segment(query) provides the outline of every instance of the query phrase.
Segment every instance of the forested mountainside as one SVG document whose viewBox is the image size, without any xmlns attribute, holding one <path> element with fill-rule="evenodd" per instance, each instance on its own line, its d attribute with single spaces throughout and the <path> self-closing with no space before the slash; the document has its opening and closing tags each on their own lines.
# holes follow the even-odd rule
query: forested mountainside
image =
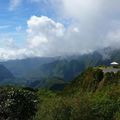
<svg viewBox="0 0 120 120">
<path fill-rule="evenodd" d="M 90 67 L 100 66 L 102 65 L 109 66 L 111 62 L 115 61 L 119 63 L 120 63 L 120 50 L 118 49 L 113 50 L 115 49 L 106 48 L 92 53 L 82 55 L 78 55 L 66 57 L 44 58 L 31 58 L 22 60 L 18 60 L 10 61 L 3 62 L 3 66 L 4 65 L 12 72 L 15 77 L 20 79 L 19 82 L 22 80 L 23 83 L 28 86 L 33 87 L 46 87 L 54 85 L 54 83 L 57 84 L 57 82 L 60 83 L 62 82 L 58 79 L 60 79 L 66 83 L 67 83 L 73 79 L 77 76 L 83 71 L 87 68 Z"/>
<path fill-rule="evenodd" d="M 12 119 L 13 120 L 29 120 L 27 119 L 36 120 L 120 120 L 120 70 L 116 73 L 110 72 L 112 73 L 106 73 L 104 74 L 102 70 L 98 67 L 94 67 L 96 68 L 89 68 L 83 72 L 79 75 L 67 85 L 65 86 L 64 90 L 60 92 L 52 91 L 51 91 L 47 89 L 35 89 L 27 88 L 5 87 L 1 87 L 0 90 L 1 97 L 0 98 L 0 109 L 0 113 L 2 120 Z"/>
<path fill-rule="evenodd" d="M 68 85 L 65 88 L 62 92 L 56 93 L 49 91 L 43 90 L 39 90 L 38 92 L 39 100 L 43 102 L 39 104 L 37 113 L 35 117 L 35 120 L 43 120 L 41 119 L 48 120 L 46 119 L 53 120 L 55 119 L 60 120 L 119 120 L 120 118 L 120 72 L 114 73 L 113 72 L 104 74 L 102 70 L 98 68 L 90 68 L 86 70 L 83 73 L 78 76 Z"/>
<path fill-rule="evenodd" d="M 73 56 L 66 58 L 54 61 L 54 62 L 46 64 L 44 64 L 39 67 L 35 70 L 30 72 L 30 73 L 26 75 L 26 79 L 27 78 L 34 80 L 42 80 L 44 78 L 48 78 L 46 79 L 53 77 L 54 79 L 54 77 L 63 79 L 66 82 L 68 82 L 75 78 L 75 77 L 87 68 L 90 67 L 101 66 L 101 65 L 105 66 L 109 66 L 111 62 L 115 61 L 119 63 L 120 63 L 120 50 L 113 50 L 105 49 L 104 51 L 100 52 L 97 51 L 92 53 L 86 54 L 79 56 Z"/>
</svg>

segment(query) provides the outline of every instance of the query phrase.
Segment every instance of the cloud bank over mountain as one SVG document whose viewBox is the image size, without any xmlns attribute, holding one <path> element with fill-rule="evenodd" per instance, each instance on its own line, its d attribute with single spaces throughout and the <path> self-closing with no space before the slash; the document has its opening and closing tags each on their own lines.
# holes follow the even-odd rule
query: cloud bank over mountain
<svg viewBox="0 0 120 120">
<path fill-rule="evenodd" d="M 12 42 L 12 44 L 14 44 L 14 47 L 9 47 L 8 48 L 9 44 L 6 46 L 0 49 L 0 55 L 1 59 L 14 59 L 18 58 L 20 59 L 25 57 L 44 56 L 59 56 L 66 55 L 81 54 L 93 51 L 94 50 L 110 46 L 120 47 L 120 15 L 119 17 L 120 7 L 119 8 L 120 1 L 118 0 L 111 1 L 107 0 L 73 0 L 44 0 L 45 4 L 49 4 L 53 7 L 56 14 L 57 19 L 46 16 L 42 16 L 33 15 L 26 21 L 27 25 L 26 33 L 26 39 L 25 43 L 23 47 L 19 47 L 16 45 Z M 41 4 L 42 0 L 31 0 L 32 3 L 37 4 Z M 17 5 L 12 4 L 15 5 L 11 8 L 17 7 Z M 69 23 L 69 24 L 65 23 L 64 20 Z M 12 41 L 8 41 L 8 43 L 10 42 Z"/>
</svg>

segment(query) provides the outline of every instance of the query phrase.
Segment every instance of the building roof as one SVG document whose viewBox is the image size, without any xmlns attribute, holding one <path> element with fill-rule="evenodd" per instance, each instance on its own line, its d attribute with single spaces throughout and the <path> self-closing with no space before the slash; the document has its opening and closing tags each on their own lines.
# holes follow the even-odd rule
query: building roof
<svg viewBox="0 0 120 120">
<path fill-rule="evenodd" d="M 116 62 L 112 62 L 111 65 L 118 65 L 120 64 Z"/>
</svg>

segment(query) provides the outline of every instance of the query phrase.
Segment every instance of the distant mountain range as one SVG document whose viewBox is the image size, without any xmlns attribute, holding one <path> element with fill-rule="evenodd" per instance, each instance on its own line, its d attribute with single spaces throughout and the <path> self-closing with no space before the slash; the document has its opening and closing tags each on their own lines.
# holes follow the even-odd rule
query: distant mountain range
<svg viewBox="0 0 120 120">
<path fill-rule="evenodd" d="M 50 57 L 36 57 L 34 58 L 28 58 L 20 60 L 19 59 L 17 60 L 10 60 L 3 62 L 0 63 L 2 64 L 11 71 L 14 76 L 18 77 L 22 77 L 26 75 L 28 73 L 30 73 L 28 72 L 37 68 L 43 64 L 46 64 L 54 61 L 56 58 Z"/>
<path fill-rule="evenodd" d="M 105 48 L 105 49 L 100 50 L 95 52 L 82 55 L 78 55 L 65 57 L 53 57 L 35 58 L 29 58 L 21 60 L 12 60 L 0 63 L 2 64 L 17 78 L 23 79 L 23 80 L 27 81 L 26 84 L 31 86 L 38 87 L 42 87 L 51 85 L 55 83 L 56 84 L 57 82 L 55 81 L 58 81 L 58 83 L 61 83 L 61 80 L 65 82 L 66 83 L 70 81 L 87 68 L 90 67 L 98 66 L 102 65 L 106 65 L 108 66 L 113 61 L 120 63 L 120 49 Z M 35 85 L 32 85 L 33 84 Z"/>
</svg>

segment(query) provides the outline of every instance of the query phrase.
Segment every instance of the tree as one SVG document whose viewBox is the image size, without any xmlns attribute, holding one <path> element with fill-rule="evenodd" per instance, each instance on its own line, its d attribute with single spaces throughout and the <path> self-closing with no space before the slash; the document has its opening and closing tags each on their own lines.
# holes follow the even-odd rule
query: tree
<svg viewBox="0 0 120 120">
<path fill-rule="evenodd" d="M 33 116 L 34 116 L 37 109 L 36 110 L 37 103 L 37 99 L 35 98 L 37 98 L 34 92 L 32 91 L 27 90 L 23 88 L 6 87 L 4 88 L 0 88 L 0 118 L 3 120 L 29 120 L 27 119 L 31 120 Z"/>
</svg>

